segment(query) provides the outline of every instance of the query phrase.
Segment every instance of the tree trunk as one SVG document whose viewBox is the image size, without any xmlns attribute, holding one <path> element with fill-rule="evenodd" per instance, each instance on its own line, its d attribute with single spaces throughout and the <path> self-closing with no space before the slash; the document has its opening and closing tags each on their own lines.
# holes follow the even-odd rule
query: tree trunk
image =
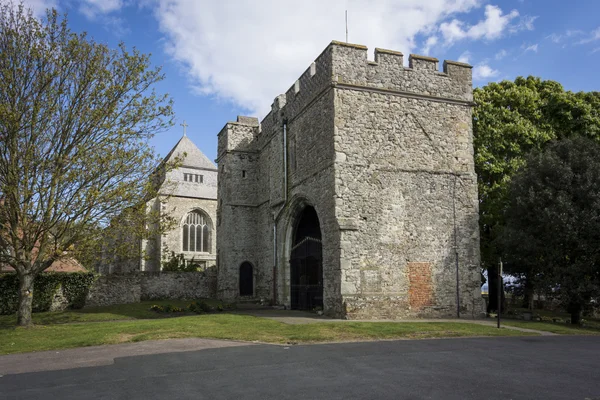
<svg viewBox="0 0 600 400">
<path fill-rule="evenodd" d="M 568 310 L 566 310 L 570 313 L 571 317 L 571 324 L 578 325 L 581 323 L 581 319 L 583 308 L 581 304 L 577 304 L 573 303 L 568 305 Z"/>
<path fill-rule="evenodd" d="M 528 278 L 525 282 L 524 291 L 524 298 L 523 307 L 529 309 L 529 310 L 533 310 L 534 306 L 534 289 L 533 285 Z"/>
<path fill-rule="evenodd" d="M 503 313 L 505 310 L 505 298 L 503 281 L 501 284 L 501 303 L 502 304 L 498 305 L 498 298 L 497 300 L 498 292 L 497 288 L 498 282 L 498 277 L 497 275 L 498 271 L 497 266 L 490 266 L 488 269 L 488 302 L 487 313 L 496 312 L 500 309 Z"/>
<path fill-rule="evenodd" d="M 34 276 L 31 274 L 19 274 L 19 296 L 18 315 L 18 319 L 17 324 L 20 326 L 28 326 L 32 325 L 32 312 L 33 294 L 33 290 Z"/>
</svg>

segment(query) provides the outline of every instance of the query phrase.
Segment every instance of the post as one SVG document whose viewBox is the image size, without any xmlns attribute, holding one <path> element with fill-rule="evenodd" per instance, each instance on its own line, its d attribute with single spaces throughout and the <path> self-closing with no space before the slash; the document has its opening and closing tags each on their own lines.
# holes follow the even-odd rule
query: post
<svg viewBox="0 0 600 400">
<path fill-rule="evenodd" d="M 500 328 L 501 311 L 502 285 L 502 269 L 503 265 L 501 259 L 499 261 L 497 282 L 497 328 Z"/>
<path fill-rule="evenodd" d="M 348 13 L 346 9 L 345 13 L 345 17 L 346 33 L 346 43 L 348 43 Z"/>
</svg>

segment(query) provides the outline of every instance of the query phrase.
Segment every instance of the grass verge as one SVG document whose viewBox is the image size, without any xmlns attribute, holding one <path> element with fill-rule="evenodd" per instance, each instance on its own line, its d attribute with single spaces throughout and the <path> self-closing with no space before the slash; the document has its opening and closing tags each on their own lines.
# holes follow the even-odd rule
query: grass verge
<svg viewBox="0 0 600 400">
<path fill-rule="evenodd" d="M 162 339 L 195 337 L 276 343 L 304 343 L 393 339 L 411 339 L 453 337 L 494 336 L 522 336 L 528 333 L 482 325 L 465 323 L 427 322 L 410 323 L 406 322 L 331 322 L 297 325 L 291 325 L 268 319 L 244 315 L 220 313 L 197 315 L 164 319 L 125 321 L 114 321 L 91 323 L 78 323 L 47 325 L 37 325 L 31 328 L 11 327 L 0 328 L 0 354 L 6 354 L 120 343 Z"/>
<path fill-rule="evenodd" d="M 150 310 L 151 305 L 159 305 L 164 306 L 169 304 L 175 307 L 185 308 L 192 302 L 189 300 L 184 301 L 172 300 L 159 300 L 155 301 L 145 301 L 137 303 L 98 307 L 75 310 L 69 310 L 54 312 L 42 312 L 33 314 L 33 320 L 35 325 L 48 325 L 81 322 L 95 322 L 125 320 L 146 319 L 160 319 L 181 316 L 181 313 L 167 314 L 158 313 Z M 16 314 L 11 315 L 0 315 L 0 328 L 5 327 L 10 327 L 16 325 Z M 201 299 L 214 307 L 222 303 L 216 300 L 208 299 Z"/>
<path fill-rule="evenodd" d="M 564 335 L 600 335 L 600 329 L 593 327 L 580 327 L 562 323 L 544 322 L 531 321 L 511 320 L 503 320 L 502 323 L 504 325 L 550 332 L 552 333 Z"/>
</svg>

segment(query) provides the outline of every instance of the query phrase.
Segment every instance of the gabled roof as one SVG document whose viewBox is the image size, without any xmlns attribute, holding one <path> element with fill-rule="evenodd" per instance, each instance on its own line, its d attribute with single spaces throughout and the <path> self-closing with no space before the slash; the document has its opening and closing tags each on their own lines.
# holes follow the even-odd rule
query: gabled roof
<svg viewBox="0 0 600 400">
<path fill-rule="evenodd" d="M 186 157 L 183 159 L 182 166 L 193 167 L 207 169 L 216 170 L 216 167 L 210 160 L 188 137 L 184 135 L 167 155 L 164 160 L 166 162 L 186 153 Z"/>
</svg>

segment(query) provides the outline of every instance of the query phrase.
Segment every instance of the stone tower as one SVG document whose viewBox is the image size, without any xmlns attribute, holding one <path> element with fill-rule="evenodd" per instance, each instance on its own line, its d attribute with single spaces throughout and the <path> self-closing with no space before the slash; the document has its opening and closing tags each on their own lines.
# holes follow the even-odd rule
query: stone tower
<svg viewBox="0 0 600 400">
<path fill-rule="evenodd" d="M 402 53 L 376 48 L 374 63 L 367 59 L 367 47 L 333 41 L 284 95 L 277 96 L 268 115 L 260 122 L 247 116 L 226 124 L 218 136 L 218 207 L 217 211 L 218 293 L 225 300 L 264 299 L 298 309 L 323 308 L 328 315 L 350 318 L 397 318 L 417 316 L 449 316 L 477 317 L 481 310 L 477 187 L 473 161 L 471 65 L 445 60 L 442 71 L 438 71 L 438 59 L 414 55 L 409 56 L 408 68 L 404 66 Z"/>
</svg>

